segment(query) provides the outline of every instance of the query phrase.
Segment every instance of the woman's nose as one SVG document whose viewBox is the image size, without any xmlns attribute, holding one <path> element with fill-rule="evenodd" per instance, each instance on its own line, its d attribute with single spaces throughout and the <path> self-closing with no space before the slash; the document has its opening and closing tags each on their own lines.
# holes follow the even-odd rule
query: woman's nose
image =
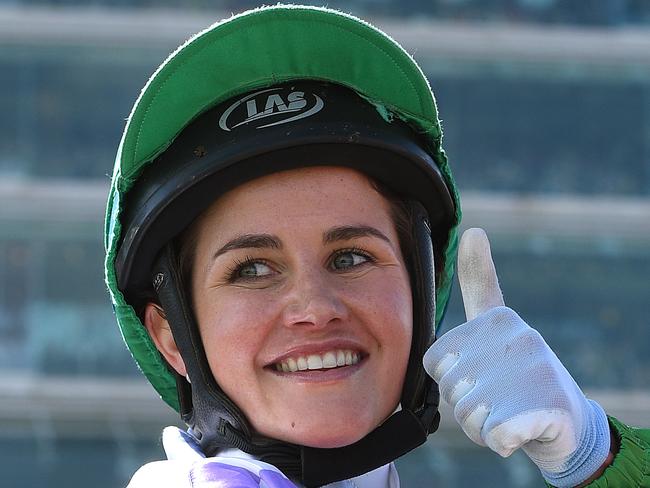
<svg viewBox="0 0 650 488">
<path fill-rule="evenodd" d="M 334 284 L 328 276 L 322 276 L 326 273 L 312 272 L 310 273 L 299 273 L 296 277 L 287 298 L 286 304 L 283 311 L 283 323 L 287 326 L 306 326 L 322 328 L 337 321 L 346 320 L 348 310 L 341 296 L 341 289 Z"/>
</svg>

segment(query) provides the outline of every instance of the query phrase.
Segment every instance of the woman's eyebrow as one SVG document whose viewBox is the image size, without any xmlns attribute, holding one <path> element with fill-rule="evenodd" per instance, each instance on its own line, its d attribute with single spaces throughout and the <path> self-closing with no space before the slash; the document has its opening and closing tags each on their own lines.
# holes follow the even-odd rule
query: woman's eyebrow
<svg viewBox="0 0 650 488">
<path fill-rule="evenodd" d="M 327 244 L 338 241 L 346 240 L 350 240 L 355 238 L 366 237 L 370 236 L 379 238 L 389 243 L 391 243 L 390 239 L 384 234 L 374 227 L 362 225 L 356 226 L 343 226 L 331 228 L 323 236 L 323 243 Z"/>
<path fill-rule="evenodd" d="M 273 235 L 267 234 L 247 234 L 236 237 L 229 241 L 214 253 L 213 260 L 226 252 L 237 249 L 254 248 L 267 248 L 280 249 L 282 248 L 282 244 L 279 238 Z"/>
</svg>

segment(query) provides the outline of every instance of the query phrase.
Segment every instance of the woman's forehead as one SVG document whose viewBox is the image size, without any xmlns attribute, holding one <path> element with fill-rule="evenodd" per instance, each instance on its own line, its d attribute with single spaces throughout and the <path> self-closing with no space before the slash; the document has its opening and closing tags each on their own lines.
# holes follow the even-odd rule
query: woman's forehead
<svg viewBox="0 0 650 488">
<path fill-rule="evenodd" d="M 364 174 L 352 168 L 332 165 L 334 166 L 324 166 L 304 167 L 277 172 L 254 179 L 239 186 L 225 195 L 249 193 L 254 192 L 268 192 L 289 190 L 295 192 L 300 190 L 326 192 L 333 190 L 339 190 L 343 187 L 361 187 L 365 186 L 372 190 L 371 180 Z"/>
<path fill-rule="evenodd" d="M 346 217 L 358 217 L 382 219 L 388 216 L 388 202 L 377 190 L 371 179 L 363 173 L 349 168 L 334 166 L 321 166 L 295 169 L 271 174 L 250 181 L 239 186 L 220 197 L 205 213 L 201 220 L 208 220 L 231 224 L 242 221 L 242 219 L 255 220 L 257 216 L 273 216 L 279 219 L 308 218 L 315 215 L 324 220 Z"/>
</svg>

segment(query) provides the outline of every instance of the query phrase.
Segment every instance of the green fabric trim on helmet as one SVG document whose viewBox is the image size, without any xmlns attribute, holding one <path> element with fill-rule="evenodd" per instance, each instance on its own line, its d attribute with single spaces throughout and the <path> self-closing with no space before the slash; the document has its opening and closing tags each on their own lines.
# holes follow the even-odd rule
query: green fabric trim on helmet
<svg viewBox="0 0 650 488">
<path fill-rule="evenodd" d="M 439 151 L 435 154 L 434 158 L 445 179 L 449 185 L 454 200 L 456 204 L 456 219 L 455 224 L 450 228 L 447 246 L 444 252 L 445 271 L 436 289 L 436 330 L 440 323 L 448 302 L 455 270 L 459 238 L 459 225 L 462 219 L 461 203 L 459 194 L 451 173 L 446 155 L 440 146 Z"/>
<path fill-rule="evenodd" d="M 333 82 L 350 87 L 375 104 L 387 120 L 393 115 L 408 122 L 428 140 L 431 152 L 456 200 L 456 225 L 450 230 L 449 243 L 445 251 L 446 271 L 436 292 L 437 311 L 436 324 L 440 319 L 448 298 L 453 275 L 458 237 L 457 226 L 461 216 L 458 194 L 441 143 L 442 134 L 434 98 L 425 76 L 410 55 L 388 36 L 360 19 L 324 8 L 279 5 L 253 10 L 218 23 L 199 33 L 177 49 L 156 71 L 143 89 L 128 119 L 118 150 L 106 214 L 105 239 L 106 250 L 105 275 L 121 333 L 137 364 L 166 403 L 178 410 L 175 381 L 136 314 L 117 287 L 115 261 L 121 230 L 120 218 L 122 197 L 130 190 L 143 168 L 167 148 L 184 127 L 209 108 L 242 93 L 292 79 L 313 79 Z"/>
<path fill-rule="evenodd" d="M 115 313 L 122 337 L 137 365 L 165 402 L 178 412 L 179 407 L 175 380 L 152 341 L 146 329 L 139 319 L 135 311 L 126 301 L 117 286 L 117 280 L 115 270 L 115 261 L 117 249 L 116 244 L 120 236 L 121 228 L 116 209 L 119 209 L 119 194 L 114 184 L 111 188 L 107 212 L 107 241 L 110 247 L 108 248 L 105 263 L 105 275 Z"/>
</svg>

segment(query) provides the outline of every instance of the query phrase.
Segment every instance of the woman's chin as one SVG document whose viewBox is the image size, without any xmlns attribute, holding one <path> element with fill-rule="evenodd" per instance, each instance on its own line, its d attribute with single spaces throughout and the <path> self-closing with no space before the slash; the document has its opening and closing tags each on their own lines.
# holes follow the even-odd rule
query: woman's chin
<svg viewBox="0 0 650 488">
<path fill-rule="evenodd" d="M 361 432 L 345 432 L 327 433 L 330 434 L 337 434 L 335 435 L 326 435 L 321 431 L 311 432 L 307 432 L 302 435 L 290 436 L 294 438 L 288 442 L 315 448 L 336 448 L 346 446 L 355 443 L 370 432 L 365 430 Z"/>
<path fill-rule="evenodd" d="M 279 428 L 278 424 L 274 425 L 272 429 L 257 428 L 258 432 L 266 436 L 286 442 L 299 445 L 316 448 L 334 448 L 346 446 L 354 443 L 367 435 L 373 428 L 371 424 L 352 421 L 344 423 L 335 421 L 330 422 L 325 425 L 320 422 L 301 422 L 297 421 L 285 426 L 289 428 Z"/>
<path fill-rule="evenodd" d="M 263 418 L 259 415 L 253 419 L 253 428 L 265 436 L 294 444 L 317 448 L 337 448 L 353 444 L 366 436 L 389 417 L 395 409 L 393 401 L 378 405 L 370 401 L 357 402 L 349 401 L 335 403 L 331 402 L 318 402 L 314 401 L 306 405 L 297 400 L 291 403 L 293 408 L 289 409 L 284 405 L 277 409 L 266 409 L 271 414 Z"/>
</svg>

